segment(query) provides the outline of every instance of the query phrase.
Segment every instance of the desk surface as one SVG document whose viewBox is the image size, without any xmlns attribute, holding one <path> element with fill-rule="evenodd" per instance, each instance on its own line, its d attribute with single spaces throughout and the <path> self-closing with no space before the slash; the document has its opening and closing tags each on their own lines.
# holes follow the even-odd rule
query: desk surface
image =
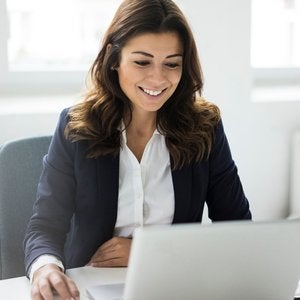
<svg viewBox="0 0 300 300">
<path fill-rule="evenodd" d="M 71 269 L 66 272 L 76 283 L 80 291 L 80 300 L 88 300 L 85 290 L 87 286 L 99 284 L 116 283 L 124 282 L 127 268 L 103 268 L 83 267 L 81 268 Z M 1 299 L 26 300 L 30 300 L 30 285 L 29 280 L 25 277 L 19 277 L 5 280 L 0 280 L 0 291 Z M 296 294 L 300 296 L 300 280 Z M 58 297 L 54 299 L 58 299 Z"/>
<path fill-rule="evenodd" d="M 81 268 L 71 269 L 66 272 L 76 283 L 80 291 L 80 300 L 88 300 L 85 290 L 86 287 L 92 285 L 104 283 L 115 283 L 124 282 L 126 273 L 126 268 L 103 268 L 83 267 Z M 29 280 L 25 277 L 11 278 L 13 279 L 0 280 L 0 291 L 1 299 L 26 300 L 30 300 L 30 285 Z"/>
</svg>

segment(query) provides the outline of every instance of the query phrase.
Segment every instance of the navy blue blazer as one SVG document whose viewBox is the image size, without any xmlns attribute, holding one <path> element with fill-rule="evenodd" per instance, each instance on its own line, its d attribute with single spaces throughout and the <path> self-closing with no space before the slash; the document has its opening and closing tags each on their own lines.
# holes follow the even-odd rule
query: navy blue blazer
<svg viewBox="0 0 300 300">
<path fill-rule="evenodd" d="M 48 154 L 44 157 L 42 174 L 38 185 L 37 198 L 33 210 L 33 214 L 29 222 L 24 242 L 26 273 L 33 260 L 43 254 L 51 254 L 59 257 L 67 268 L 83 266 L 88 262 L 98 247 L 113 236 L 117 214 L 119 174 L 119 157 L 108 155 L 97 158 L 87 158 L 88 141 L 71 142 L 64 137 L 64 130 L 68 120 L 67 114 L 69 110 L 65 109 L 62 113 L 49 148 Z M 206 202 L 208 207 L 209 217 L 212 221 L 251 219 L 249 205 L 244 193 L 221 122 L 215 128 L 215 140 L 209 158 L 200 162 L 194 163 L 172 172 L 175 200 L 175 209 L 173 223 L 201 222 L 204 204 Z M 66 236 L 69 231 L 68 241 L 66 245 Z"/>
</svg>

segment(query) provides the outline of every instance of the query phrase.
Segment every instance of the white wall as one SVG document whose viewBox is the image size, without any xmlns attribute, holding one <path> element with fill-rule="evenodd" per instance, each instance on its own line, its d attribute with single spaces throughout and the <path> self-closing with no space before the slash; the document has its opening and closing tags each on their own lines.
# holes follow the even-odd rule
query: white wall
<svg viewBox="0 0 300 300">
<path fill-rule="evenodd" d="M 195 1 L 187 0 L 186 8 L 196 34 L 205 76 L 205 96 L 219 105 L 222 110 L 224 124 L 246 193 L 249 199 L 255 219 L 271 219 L 284 217 L 288 212 L 290 152 L 291 135 L 296 129 L 300 129 L 300 102 L 280 102 L 258 103 L 251 101 L 252 82 L 250 64 L 250 0 L 241 0 L 211 1 L 201 0 Z"/>
<path fill-rule="evenodd" d="M 78 96 L 74 95 L 47 95 L 49 96 L 41 95 L 11 96 L 7 95 L 5 96 L 0 94 L 0 145 L 6 141 L 13 139 L 21 138 L 36 135 L 48 135 L 52 134 L 56 126 L 56 125 L 60 111 L 64 108 L 70 106 L 78 100 Z"/>
<path fill-rule="evenodd" d="M 222 111 L 224 125 L 231 145 L 233 155 L 238 167 L 245 191 L 249 199 L 255 220 L 282 218 L 288 213 L 290 148 L 291 136 L 296 129 L 300 129 L 300 102 L 255 103 L 251 101 L 250 38 L 250 0 L 228 0 L 224 1 L 190 0 L 181 1 L 196 35 L 205 77 L 205 88 L 204 93 L 207 98 L 219 105 Z M 7 113 L 7 106 L 12 105 L 10 100 L 0 102 L 0 143 L 11 138 L 39 134 L 50 134 L 54 129 L 59 112 L 62 106 L 68 106 L 72 101 L 69 97 L 66 103 L 60 95 L 51 107 L 51 112 L 47 113 L 48 109 L 41 109 L 41 113 L 23 114 L 22 110 L 11 114 Z M 6 112 L 2 113 L 5 105 Z M 36 103 L 40 103 L 35 96 Z"/>
<path fill-rule="evenodd" d="M 0 145 L 6 141 L 19 138 L 28 137 L 34 135 L 38 135 L 51 134 L 55 128 L 55 124 L 57 121 L 57 114 L 50 114 L 35 114 L 17 115 L 13 114 L 9 115 L 0 115 L 0 126 L 1 130 L 0 137 L 1 137 L 0 141 Z"/>
</svg>

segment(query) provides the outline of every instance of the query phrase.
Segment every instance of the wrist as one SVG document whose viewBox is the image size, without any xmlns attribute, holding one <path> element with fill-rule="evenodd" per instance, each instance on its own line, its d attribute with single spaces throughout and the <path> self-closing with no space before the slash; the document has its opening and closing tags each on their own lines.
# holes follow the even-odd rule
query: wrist
<svg viewBox="0 0 300 300">
<path fill-rule="evenodd" d="M 53 265 L 58 267 L 63 273 L 64 271 L 64 267 L 62 263 L 57 257 L 50 255 L 43 255 L 39 257 L 32 263 L 32 264 L 30 268 L 29 273 L 30 282 L 32 283 L 34 273 L 42 267 L 48 265 Z"/>
<path fill-rule="evenodd" d="M 44 265 L 37 269 L 33 274 L 32 278 L 32 282 L 33 284 L 35 280 L 41 276 L 47 276 L 48 273 L 56 272 L 60 272 L 63 273 L 63 270 L 57 265 L 53 263 L 49 263 L 49 264 Z"/>
</svg>

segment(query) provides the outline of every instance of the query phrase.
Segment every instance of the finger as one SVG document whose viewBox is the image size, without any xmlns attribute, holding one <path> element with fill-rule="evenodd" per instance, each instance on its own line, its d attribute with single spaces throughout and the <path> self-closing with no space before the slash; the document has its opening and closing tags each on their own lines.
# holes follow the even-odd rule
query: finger
<svg viewBox="0 0 300 300">
<path fill-rule="evenodd" d="M 38 289 L 41 296 L 41 299 L 48 300 L 54 300 L 54 299 L 52 291 L 50 282 L 45 278 L 43 278 L 39 280 L 38 285 Z"/>
<path fill-rule="evenodd" d="M 91 258 L 89 264 L 92 261 L 99 259 L 104 255 L 110 253 L 114 251 L 115 247 L 116 247 L 114 242 L 109 241 L 105 244 L 104 244 L 98 248 L 98 249 Z"/>
<path fill-rule="evenodd" d="M 104 252 L 102 251 L 109 251 L 111 249 L 112 245 L 111 244 L 105 245 L 107 244 L 102 244 L 104 245 L 101 245 L 93 255 L 91 258 L 91 260 L 100 255 Z"/>
<path fill-rule="evenodd" d="M 92 265 L 93 263 L 106 261 L 107 260 L 120 257 L 124 257 L 125 265 L 127 265 L 132 239 L 115 237 L 106 242 L 101 246 L 100 246 L 96 252 L 91 258 L 87 265 Z"/>
<path fill-rule="evenodd" d="M 68 279 L 67 282 L 68 287 L 71 294 L 73 298 L 77 300 L 77 299 L 79 300 L 80 294 L 80 293 L 75 283 L 70 279 Z"/>
<path fill-rule="evenodd" d="M 120 237 L 115 237 L 106 242 L 101 246 L 100 246 L 98 250 L 99 250 L 102 252 L 110 251 L 115 250 L 121 249 L 128 246 L 128 244 L 131 244 L 131 239 Z"/>
<path fill-rule="evenodd" d="M 37 285 L 33 285 L 31 289 L 31 300 L 43 300 L 43 299 L 40 293 L 39 289 Z"/>
<path fill-rule="evenodd" d="M 91 258 L 87 265 L 91 265 L 91 263 L 97 261 L 97 260 L 101 260 L 102 252 L 98 249 L 97 251 Z"/>
<path fill-rule="evenodd" d="M 94 267 L 127 267 L 127 260 L 123 258 L 114 258 L 112 259 L 111 259 L 103 261 L 96 261 L 91 264 Z"/>
<path fill-rule="evenodd" d="M 117 237 L 116 239 L 115 237 L 111 239 L 102 244 L 99 248 L 100 251 L 105 251 L 115 247 L 115 246 L 117 242 Z"/>
<path fill-rule="evenodd" d="M 55 273 L 50 275 L 50 282 L 53 289 L 55 289 L 55 290 L 62 299 L 68 299 L 72 298 L 71 293 L 68 286 L 67 281 L 68 280 L 66 276 L 66 275 L 58 273 L 59 274 Z"/>
<path fill-rule="evenodd" d="M 100 252 L 100 251 L 95 255 L 91 258 L 90 263 L 93 263 L 99 261 L 104 261 L 120 257 L 119 253 L 116 251 L 115 250 L 111 250 L 111 251 Z"/>
</svg>

